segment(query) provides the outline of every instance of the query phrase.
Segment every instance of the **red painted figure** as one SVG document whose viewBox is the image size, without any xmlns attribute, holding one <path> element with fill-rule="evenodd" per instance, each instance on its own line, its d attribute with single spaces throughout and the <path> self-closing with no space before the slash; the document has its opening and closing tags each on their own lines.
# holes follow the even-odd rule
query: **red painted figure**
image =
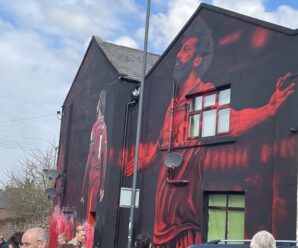
<svg viewBox="0 0 298 248">
<path fill-rule="evenodd" d="M 184 161 L 182 165 L 175 169 L 175 180 L 188 180 L 189 182 L 185 188 L 181 188 L 170 184 L 167 181 L 168 168 L 160 162 L 159 176 L 157 182 L 157 186 L 155 202 L 154 243 L 155 247 L 178 247 L 187 247 L 192 244 L 197 243 L 201 241 L 200 210 L 202 199 L 201 179 L 203 167 L 206 156 L 206 149 L 202 146 L 198 146 L 191 148 L 185 148 L 177 150 L 183 157 Z M 191 36 L 186 37 L 180 49 L 177 54 L 175 67 L 173 75 L 177 85 L 175 97 L 172 101 L 166 112 L 163 127 L 160 135 L 160 139 L 154 143 L 140 144 L 139 169 L 143 169 L 147 166 L 157 163 L 161 160 L 154 160 L 156 155 L 160 153 L 160 143 L 164 147 L 170 147 L 174 148 L 185 143 L 184 133 L 187 125 L 185 118 L 185 107 L 187 103 L 186 95 L 202 92 L 208 90 L 214 89 L 214 84 L 210 82 L 206 83 L 201 80 L 202 76 L 207 69 L 212 60 L 214 49 L 210 30 L 202 19 L 198 16 L 197 20 L 196 31 L 192 30 Z M 232 109 L 230 111 L 230 135 L 239 135 L 262 122 L 275 115 L 276 111 L 293 92 L 295 84 L 291 83 L 288 87 L 282 88 L 286 79 L 291 75 L 288 73 L 277 81 L 275 90 L 267 104 L 258 108 L 249 108 L 237 111 Z M 133 172 L 133 160 L 127 164 L 126 171 L 126 175 L 130 176 Z M 164 157 L 165 153 L 161 155 Z"/>
<path fill-rule="evenodd" d="M 88 223 L 93 225 L 95 221 L 96 203 L 98 199 L 101 202 L 104 196 L 104 187 L 106 170 L 107 150 L 107 140 L 106 125 L 104 119 L 104 111 L 105 99 L 106 95 L 105 91 L 101 91 L 99 101 L 97 107 L 97 119 L 92 127 L 90 144 L 87 162 L 86 165 L 83 185 L 82 192 L 82 196 L 81 200 L 84 204 L 84 194 L 88 192 L 87 204 L 86 213 L 86 218 Z M 99 198 L 97 197 L 99 191 Z"/>
</svg>

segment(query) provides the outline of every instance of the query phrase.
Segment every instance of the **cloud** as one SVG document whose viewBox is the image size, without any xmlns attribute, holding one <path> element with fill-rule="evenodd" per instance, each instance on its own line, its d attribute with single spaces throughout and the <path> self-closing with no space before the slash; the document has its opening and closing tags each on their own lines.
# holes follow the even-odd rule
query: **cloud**
<svg viewBox="0 0 298 248">
<path fill-rule="evenodd" d="M 0 134 L 0 155 L 2 159 L 0 170 L 7 166 L 11 166 L 22 154 L 24 149 L 29 148 L 24 144 L 25 139 L 33 140 L 31 147 L 35 144 L 40 147 L 40 141 L 47 142 L 58 141 L 60 121 L 56 117 L 56 111 L 60 109 L 73 81 L 93 34 L 100 36 L 105 40 L 114 40 L 119 44 L 137 48 L 138 46 L 133 37 L 129 37 L 128 29 L 134 29 L 134 25 L 127 28 L 124 21 L 129 22 L 128 18 L 133 18 L 134 22 L 144 19 L 144 10 L 133 0 L 117 0 L 113 1 L 107 0 L 54 0 L 48 1 L 26 0 L 26 4 L 20 4 L 18 0 L 0 1 L 0 52 L 2 59 L 0 63 L 1 82 L 0 87 L 0 123 L 1 129 Z M 11 138 L 5 138 L 1 135 L 6 135 Z"/>
<path fill-rule="evenodd" d="M 138 43 L 135 40 L 128 36 L 123 36 L 121 37 L 120 37 L 112 42 L 112 43 L 116 43 L 115 44 L 129 47 L 139 49 Z"/>
<path fill-rule="evenodd" d="M 150 41 L 155 49 L 162 47 L 163 48 L 158 50 L 164 50 L 165 47 L 171 42 L 194 12 L 202 1 L 196 0 L 170 0 L 168 3 L 168 9 L 166 13 L 161 13 L 153 14 L 151 18 L 150 29 Z M 143 32 L 141 28 L 138 32 L 140 36 Z"/>
<path fill-rule="evenodd" d="M 262 0 L 239 1 L 231 0 L 213 0 L 212 3 L 213 5 L 221 7 L 227 9 L 232 10 L 239 13 L 245 14 L 250 16 L 254 14 L 258 14 L 266 12 L 262 1 Z"/>
<path fill-rule="evenodd" d="M 23 117 L 38 116 L 51 114 L 55 115 L 56 109 L 59 109 L 62 103 L 73 77 L 71 74 L 75 73 L 75 68 L 79 63 L 78 57 L 75 59 L 67 55 L 67 51 L 63 51 L 59 49 L 60 53 L 51 50 L 40 36 L 34 32 L 16 31 L 1 32 L 0 48 L 0 52 L 6 59 L 0 64 L 1 84 L 0 110 L 2 114 L 2 118 L 5 117 L 8 119 L 17 119 Z M 33 129 L 31 135 L 35 136 L 40 129 Z M 47 136 L 48 134 L 39 133 L 40 136 Z M 36 123 L 32 122 L 32 129 Z M 28 130 L 26 133 L 31 134 Z"/>
<path fill-rule="evenodd" d="M 59 8 L 51 8 L 47 13 L 47 17 L 53 27 L 59 27 L 51 30 L 57 31 L 55 32 L 61 35 L 64 33 L 69 34 L 73 36 L 89 35 L 97 32 L 97 28 L 96 24 L 91 18 L 84 14 L 77 12 Z"/>
<path fill-rule="evenodd" d="M 212 3 L 213 4 L 220 7 L 234 11 L 239 13 L 270 22 L 290 28 L 294 29 L 298 28 L 298 18 L 297 20 L 298 11 L 286 5 L 280 5 L 276 10 L 272 11 L 267 11 L 265 7 L 265 0 L 236 1 L 238 0 L 213 0 Z"/>
<path fill-rule="evenodd" d="M 149 39 L 152 48 L 161 52 L 166 48 L 175 37 L 197 8 L 202 1 L 196 0 L 168 0 L 167 11 L 156 13 L 151 16 Z M 203 1 L 205 2 L 209 2 L 213 5 L 234 11 L 246 15 L 291 28 L 298 28 L 298 10 L 292 8 L 288 6 L 284 5 L 279 6 L 275 11 L 267 11 L 265 7 L 265 0 L 252 0 L 248 1 L 230 0 L 214 0 L 212 1 Z M 140 40 L 143 38 L 144 30 L 143 27 L 138 29 L 137 34 Z"/>
<path fill-rule="evenodd" d="M 284 6 L 279 6 L 277 10 L 271 15 L 273 15 L 271 19 L 268 19 L 268 21 L 271 21 L 277 24 L 294 29 L 298 28 L 298 20 L 297 18 L 298 14 L 298 10 L 296 10 L 288 6 L 282 5 Z"/>
<path fill-rule="evenodd" d="M 131 0 L 116 0 L 112 3 L 108 0 L 93 1 L 91 0 L 86 1 L 54 0 L 48 1 L 26 0 L 26 4 L 19 4 L 19 0 L 11 0 L 9 1 L 2 1 L 0 4 L 1 9 L 10 13 L 15 27 L 24 29 L 26 28 L 30 29 L 32 28 L 41 33 L 54 35 L 71 37 L 74 39 L 84 39 L 86 35 L 90 36 L 97 35 L 104 37 L 113 36 L 117 30 L 126 29 L 121 18 L 121 11 L 127 15 L 133 14 L 139 16 L 141 12 L 136 4 Z"/>
</svg>

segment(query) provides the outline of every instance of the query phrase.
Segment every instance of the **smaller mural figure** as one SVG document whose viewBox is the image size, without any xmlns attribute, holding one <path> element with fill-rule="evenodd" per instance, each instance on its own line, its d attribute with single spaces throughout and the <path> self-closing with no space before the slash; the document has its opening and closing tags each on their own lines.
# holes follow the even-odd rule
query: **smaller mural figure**
<svg viewBox="0 0 298 248">
<path fill-rule="evenodd" d="M 92 127 L 90 144 L 87 162 L 86 165 L 82 191 L 81 202 L 84 204 L 87 199 L 86 215 L 86 219 L 88 223 L 93 225 L 95 221 L 95 216 L 97 197 L 99 191 L 99 201 L 102 202 L 104 195 L 104 189 L 106 169 L 107 153 L 107 138 L 106 125 L 104 119 L 104 113 L 106 98 L 106 91 L 102 90 L 100 93 L 99 99 L 96 110 L 97 110 L 97 119 Z M 85 198 L 85 194 L 89 194 L 88 195 L 86 200 Z"/>
</svg>

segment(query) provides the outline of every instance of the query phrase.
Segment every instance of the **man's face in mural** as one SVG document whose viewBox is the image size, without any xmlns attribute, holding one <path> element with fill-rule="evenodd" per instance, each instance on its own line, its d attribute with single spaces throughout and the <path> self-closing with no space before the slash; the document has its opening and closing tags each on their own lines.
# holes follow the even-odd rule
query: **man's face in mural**
<svg viewBox="0 0 298 248">
<path fill-rule="evenodd" d="M 97 110 L 97 115 L 104 115 L 105 104 L 106 100 L 106 93 L 103 89 L 100 94 L 96 110 Z"/>
<path fill-rule="evenodd" d="M 200 56 L 196 56 L 196 46 L 199 41 L 200 40 L 196 37 L 189 37 L 183 44 L 178 52 L 176 56 L 176 62 L 173 74 L 174 77 L 177 81 L 179 83 L 183 82 L 187 77 L 191 69 L 200 65 L 201 63 L 201 58 Z"/>
</svg>

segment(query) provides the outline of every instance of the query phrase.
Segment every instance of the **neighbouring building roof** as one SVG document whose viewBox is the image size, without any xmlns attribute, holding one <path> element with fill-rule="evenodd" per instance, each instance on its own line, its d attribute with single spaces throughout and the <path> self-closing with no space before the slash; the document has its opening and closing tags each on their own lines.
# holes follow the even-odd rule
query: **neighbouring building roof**
<svg viewBox="0 0 298 248">
<path fill-rule="evenodd" d="M 136 49 L 118 45 L 106 42 L 99 38 L 95 36 L 95 39 L 105 54 L 107 58 L 114 67 L 119 73 L 119 75 L 132 80 L 140 81 L 141 79 L 142 66 L 143 56 L 143 51 L 138 50 Z M 160 56 L 155 54 L 147 53 L 147 57 L 146 74 L 150 70 L 159 57 Z"/>
<path fill-rule="evenodd" d="M 11 209 L 8 203 L 7 195 L 6 191 L 5 191 L 1 189 L 0 190 L 0 209 Z"/>
</svg>

